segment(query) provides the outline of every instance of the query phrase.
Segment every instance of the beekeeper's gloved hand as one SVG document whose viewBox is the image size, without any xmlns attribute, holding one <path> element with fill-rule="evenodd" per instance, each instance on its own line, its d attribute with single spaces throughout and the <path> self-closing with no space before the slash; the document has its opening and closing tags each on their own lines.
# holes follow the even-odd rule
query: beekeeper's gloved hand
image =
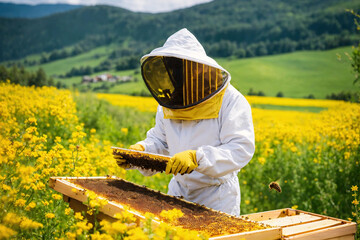
<svg viewBox="0 0 360 240">
<path fill-rule="evenodd" d="M 125 168 L 129 168 L 130 166 L 122 156 L 118 155 L 117 156 L 114 152 L 113 155 L 113 156 L 116 160 L 118 166 L 127 169 Z M 143 151 L 146 149 L 140 144 L 135 144 L 133 145 L 132 145 L 128 148 L 131 150 Z"/>
<path fill-rule="evenodd" d="M 145 150 L 144 146 L 140 144 L 133 144 L 135 145 L 131 145 L 129 148 L 130 150 L 143 151 Z"/>
<path fill-rule="evenodd" d="M 196 151 L 194 150 L 188 150 L 176 154 L 172 157 L 171 158 L 167 164 L 166 170 L 166 174 L 168 174 L 173 173 L 171 174 L 177 175 L 178 173 L 182 174 L 186 173 L 190 173 L 198 166 L 196 158 Z"/>
</svg>

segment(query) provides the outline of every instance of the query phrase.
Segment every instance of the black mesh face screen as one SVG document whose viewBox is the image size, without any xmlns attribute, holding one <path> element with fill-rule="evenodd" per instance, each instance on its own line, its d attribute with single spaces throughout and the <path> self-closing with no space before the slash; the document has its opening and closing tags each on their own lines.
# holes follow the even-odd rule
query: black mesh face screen
<svg viewBox="0 0 360 240">
<path fill-rule="evenodd" d="M 171 57 L 154 56 L 156 57 L 150 57 L 143 62 L 142 67 L 142 72 L 143 78 L 149 90 L 160 105 L 170 108 L 184 108 L 195 105 L 205 100 L 216 93 L 225 84 L 224 77 L 226 74 L 219 69 L 203 64 L 183 59 Z"/>
</svg>

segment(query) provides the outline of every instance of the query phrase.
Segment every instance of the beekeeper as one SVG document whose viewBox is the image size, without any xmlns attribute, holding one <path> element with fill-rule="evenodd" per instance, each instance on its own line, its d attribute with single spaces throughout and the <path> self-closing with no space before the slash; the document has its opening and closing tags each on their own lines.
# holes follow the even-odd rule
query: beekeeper
<svg viewBox="0 0 360 240">
<path fill-rule="evenodd" d="M 146 139 L 130 147 L 132 149 L 160 154 L 171 155 L 172 157 L 166 168 L 166 174 L 174 174 L 168 186 L 168 195 L 181 196 L 190 201 L 224 212 L 234 215 L 240 215 L 240 190 L 238 176 L 239 170 L 249 162 L 253 155 L 255 147 L 254 142 L 254 131 L 250 106 L 244 96 L 229 83 L 231 78 L 230 74 L 214 60 L 206 55 L 205 51 L 194 35 L 186 29 L 182 29 L 168 38 L 163 47 L 158 48 L 141 58 L 141 67 L 142 75 L 146 85 L 159 104 L 156 115 L 156 125 L 148 131 Z M 127 167 L 122 158 L 115 155 L 120 166 Z M 143 175 L 150 175 L 154 172 L 142 171 Z"/>
</svg>

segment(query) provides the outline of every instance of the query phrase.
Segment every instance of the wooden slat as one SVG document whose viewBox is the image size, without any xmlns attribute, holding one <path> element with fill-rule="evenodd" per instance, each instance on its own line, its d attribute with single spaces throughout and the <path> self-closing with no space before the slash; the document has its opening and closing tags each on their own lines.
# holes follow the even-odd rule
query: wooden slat
<svg viewBox="0 0 360 240">
<path fill-rule="evenodd" d="M 354 240 L 354 233 L 355 235 L 356 229 L 356 224 L 354 223 L 350 223 L 348 224 L 342 224 L 340 225 L 314 231 L 292 236 L 286 236 L 282 239 L 287 240 L 311 240 L 315 239 L 320 240 L 325 240 L 337 238 L 342 239 L 341 237 L 347 237 L 344 239 L 348 240 L 347 239 L 352 236 L 353 238 L 349 238 Z"/>
<path fill-rule="evenodd" d="M 86 202 L 87 198 L 85 189 L 79 187 L 72 183 L 67 181 L 68 178 L 50 178 L 50 184 L 49 182 L 50 187 L 59 192 L 69 197 L 77 200 L 81 202 Z M 108 204 L 104 206 L 99 210 L 102 212 L 110 216 L 110 217 L 114 217 L 116 213 L 120 213 L 120 212 L 124 211 L 125 208 L 121 204 L 116 202 L 108 201 Z M 134 209 L 127 209 L 125 210 L 131 213 L 137 218 L 141 219 L 145 219 L 145 217 L 140 213 L 133 210 Z M 154 223 L 159 224 L 158 218 L 157 220 L 156 217 L 153 219 Z M 78 190 L 76 192 L 72 191 L 73 187 L 74 188 Z M 99 199 L 105 199 L 104 197 L 98 196 Z M 108 177 L 101 177 L 103 178 L 98 178 L 101 179 L 105 179 Z"/>
<path fill-rule="evenodd" d="M 279 228 L 273 228 L 271 229 L 267 229 L 254 231 L 241 233 L 228 235 L 215 237 L 209 238 L 209 240 L 238 240 L 242 239 L 247 240 L 277 240 L 281 239 L 281 229 Z"/>
<path fill-rule="evenodd" d="M 350 235 L 344 236 L 339 237 L 326 239 L 327 240 L 354 240 L 355 238 L 354 234 Z"/>
<path fill-rule="evenodd" d="M 90 223 L 94 224 L 95 223 L 95 219 L 94 215 L 90 215 L 87 213 L 88 207 L 81 202 L 75 199 L 67 197 L 67 200 L 65 200 L 69 203 L 69 207 L 73 209 L 75 213 L 76 212 L 84 212 L 86 213 L 86 217 Z M 114 218 L 101 212 L 99 212 L 96 216 L 96 217 L 98 221 L 105 220 L 106 220 L 110 222 L 114 222 L 118 220 Z M 140 224 L 139 223 L 139 219 L 137 217 L 136 219 L 136 225 Z"/>
<path fill-rule="evenodd" d="M 333 217 L 327 216 L 322 215 L 320 214 L 309 212 L 308 212 L 301 210 L 293 210 L 296 211 L 298 215 L 299 214 L 301 214 L 302 213 L 311 215 L 316 216 L 322 217 L 328 219 L 330 219 L 342 222 L 343 223 L 353 223 L 350 221 L 346 220 Z M 294 209 L 290 209 L 292 210 Z"/>
<path fill-rule="evenodd" d="M 267 211 L 263 212 L 250 214 L 240 216 L 244 219 L 245 219 L 253 221 L 261 221 L 273 219 L 277 219 L 276 218 L 288 216 L 288 210 L 286 209 L 281 209 L 277 210 Z"/>
<path fill-rule="evenodd" d="M 337 225 L 341 224 L 341 222 L 334 220 L 328 219 L 324 219 L 326 220 L 322 220 L 314 222 L 296 225 L 295 226 L 285 227 L 283 229 L 283 236 L 287 236 L 299 234 L 321 229 Z"/>
<path fill-rule="evenodd" d="M 283 217 L 275 219 L 260 221 L 260 223 L 261 223 L 272 226 L 281 226 L 281 227 L 293 225 L 303 223 L 310 222 L 322 219 L 321 217 L 309 215 L 307 214 L 302 214 L 298 215 L 291 216 L 285 217 Z"/>
</svg>

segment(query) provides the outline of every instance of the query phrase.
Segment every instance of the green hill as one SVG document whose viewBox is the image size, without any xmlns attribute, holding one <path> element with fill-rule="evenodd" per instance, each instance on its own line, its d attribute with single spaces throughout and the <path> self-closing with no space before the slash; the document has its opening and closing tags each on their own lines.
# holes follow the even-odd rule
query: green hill
<svg viewBox="0 0 360 240">
<path fill-rule="evenodd" d="M 231 73 L 232 77 L 231 83 L 244 94 L 248 94 L 251 88 L 256 92 L 260 91 L 264 92 L 266 96 L 274 96 L 281 91 L 285 97 L 289 97 L 300 98 L 309 96 L 311 94 L 318 98 L 323 98 L 332 93 L 338 93 L 342 91 L 354 91 L 353 83 L 354 77 L 349 61 L 345 55 L 345 52 L 351 53 L 351 47 L 343 47 L 325 51 L 302 51 L 291 53 L 269 56 L 240 59 L 218 58 L 217 61 Z M 96 64 L 96 61 L 101 61 L 101 57 L 111 50 L 100 47 L 89 52 L 66 60 L 59 60 L 54 62 L 40 65 L 49 75 L 54 75 L 69 71 L 72 66 L 79 66 L 84 63 L 91 64 Z M 106 83 L 106 89 L 99 89 L 99 87 L 105 83 L 100 83 L 91 84 L 91 89 L 98 87 L 99 92 L 103 92 L 140 95 L 148 92 L 138 70 L 116 71 L 113 70 L 105 72 L 121 76 L 132 76 L 140 81 L 135 82 L 118 84 Z M 76 84 L 79 89 L 87 89 L 84 85 L 80 84 L 82 76 L 68 78 L 58 79 L 70 87 Z M 36 71 L 37 67 L 28 68 L 28 70 Z M 94 56 L 100 56 L 100 59 L 94 59 Z"/>
<path fill-rule="evenodd" d="M 311 93 L 318 99 L 323 99 L 332 93 L 338 93 L 342 91 L 351 91 L 360 90 L 355 88 L 353 84 L 354 76 L 349 61 L 343 52 L 351 53 L 351 47 L 345 47 L 326 51 L 303 51 L 292 53 L 271 56 L 229 60 L 230 59 L 217 59 L 218 63 L 224 67 L 230 72 L 232 77 L 231 83 L 246 96 L 252 88 L 256 92 L 260 91 L 264 92 L 266 96 L 275 96 L 281 91 L 285 97 L 298 98 L 308 97 Z M 147 90 L 143 82 L 141 80 L 136 84 L 132 83 L 120 85 L 119 84 L 107 91 L 113 93 L 134 94 L 138 94 Z M 339 54 L 343 60 L 337 59 Z M 140 75 L 136 76 L 141 79 Z"/>
<path fill-rule="evenodd" d="M 260 91 L 264 92 L 267 96 L 276 96 L 277 92 L 282 92 L 285 97 L 300 98 L 309 96 L 311 94 L 318 98 L 323 98 L 332 93 L 338 93 L 342 91 L 355 91 L 353 83 L 354 77 L 349 61 L 344 53 L 351 53 L 351 47 L 347 47 L 324 51 L 304 51 L 273 56 L 260 57 L 248 59 L 241 59 L 233 60 L 221 59 L 217 62 L 229 70 L 232 75 L 232 84 L 246 95 L 251 88 L 256 92 Z M 341 56 L 341 61 L 338 60 Z"/>
<path fill-rule="evenodd" d="M 196 35 L 211 56 L 220 57 L 234 56 L 239 57 L 249 57 L 276 54 L 298 50 L 328 49 L 353 44 L 356 38 L 353 16 L 344 10 L 349 9 L 360 10 L 360 3 L 355 0 L 275 0 L 271 1 L 265 0 L 215 0 L 208 3 L 168 13 L 151 14 L 143 13 L 136 13 L 115 7 L 105 6 L 98 6 L 84 7 L 71 11 L 35 19 L 10 19 L 0 18 L 0 61 L 19 59 L 32 54 L 48 53 L 72 46 L 71 53 L 65 51 L 54 53 L 50 61 L 75 55 L 110 43 L 118 45 L 121 52 L 115 52 L 111 60 L 114 66 L 119 58 L 126 56 L 140 55 L 152 48 L 160 45 L 168 36 L 181 28 L 186 27 Z"/>
</svg>

